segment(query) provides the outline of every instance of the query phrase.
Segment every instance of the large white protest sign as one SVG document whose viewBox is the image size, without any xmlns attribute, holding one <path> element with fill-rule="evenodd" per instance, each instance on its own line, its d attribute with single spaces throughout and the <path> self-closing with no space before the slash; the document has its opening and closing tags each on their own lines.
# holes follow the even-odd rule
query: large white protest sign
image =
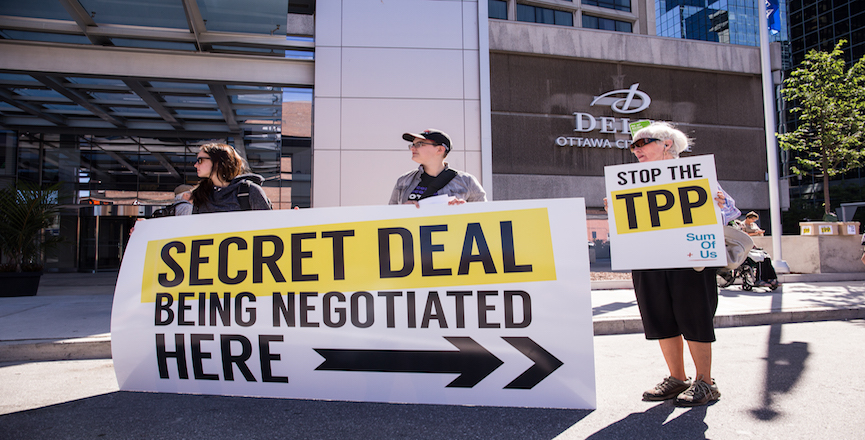
<svg viewBox="0 0 865 440">
<path fill-rule="evenodd" d="M 718 187 L 713 154 L 676 159 L 605 167 L 605 177 L 609 218 L 611 263 L 614 270 L 726 266 L 726 258 L 722 214 L 714 200 Z"/>
<path fill-rule="evenodd" d="M 387 402 L 576 408 L 595 408 L 592 315 L 583 199 L 475 203 L 456 205 L 354 207 L 225 213 L 164 218 L 139 222 L 130 240 L 118 278 L 112 314 L 112 353 L 120 390 Z"/>
</svg>

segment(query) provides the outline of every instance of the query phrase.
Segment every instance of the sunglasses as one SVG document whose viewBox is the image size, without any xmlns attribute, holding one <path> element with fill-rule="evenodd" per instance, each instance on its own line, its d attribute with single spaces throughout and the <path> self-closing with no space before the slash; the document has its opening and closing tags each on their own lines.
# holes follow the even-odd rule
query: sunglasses
<svg viewBox="0 0 865 440">
<path fill-rule="evenodd" d="M 629 147 L 632 152 L 637 148 L 641 148 L 650 143 L 654 142 L 661 141 L 661 139 L 651 138 L 642 138 L 633 142 Z"/>
<path fill-rule="evenodd" d="M 439 144 L 427 142 L 417 142 L 415 143 L 411 143 L 407 145 L 409 149 L 413 148 L 417 149 L 425 145 L 434 146 L 441 145 Z"/>
<path fill-rule="evenodd" d="M 201 164 L 202 162 L 206 160 L 210 160 L 210 158 L 208 157 L 197 157 L 195 161 L 193 162 L 196 164 Z"/>
</svg>

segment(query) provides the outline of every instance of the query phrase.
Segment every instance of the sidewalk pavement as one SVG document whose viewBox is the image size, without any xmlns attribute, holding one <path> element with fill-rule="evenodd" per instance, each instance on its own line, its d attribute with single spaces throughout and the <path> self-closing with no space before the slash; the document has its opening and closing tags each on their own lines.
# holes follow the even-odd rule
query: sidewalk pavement
<svg viewBox="0 0 865 440">
<path fill-rule="evenodd" d="M 0 297 L 0 362 L 38 361 L 84 359 L 107 359 L 111 358 L 110 339 L 110 317 L 117 272 L 94 273 L 47 273 L 42 277 L 38 294 L 30 297 Z M 721 290 L 715 321 L 717 328 L 865 318 L 865 272 L 857 273 L 780 275 L 782 286 L 773 293 L 764 287 L 745 292 L 737 284 Z M 630 280 L 592 282 L 592 309 L 595 335 L 642 333 L 642 324 Z"/>
</svg>

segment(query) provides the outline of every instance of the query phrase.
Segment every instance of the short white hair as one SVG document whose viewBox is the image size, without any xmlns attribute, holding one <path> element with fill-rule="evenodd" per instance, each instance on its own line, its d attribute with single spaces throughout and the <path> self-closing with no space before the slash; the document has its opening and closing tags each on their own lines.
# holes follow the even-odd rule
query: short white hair
<svg viewBox="0 0 865 440">
<path fill-rule="evenodd" d="M 693 139 L 689 138 L 681 131 L 676 128 L 671 124 L 666 122 L 653 122 L 648 126 L 639 130 L 633 134 L 633 141 L 640 139 L 648 138 L 664 140 L 670 140 L 673 142 L 672 147 L 669 151 L 673 157 L 678 158 L 680 153 L 693 144 Z"/>
</svg>

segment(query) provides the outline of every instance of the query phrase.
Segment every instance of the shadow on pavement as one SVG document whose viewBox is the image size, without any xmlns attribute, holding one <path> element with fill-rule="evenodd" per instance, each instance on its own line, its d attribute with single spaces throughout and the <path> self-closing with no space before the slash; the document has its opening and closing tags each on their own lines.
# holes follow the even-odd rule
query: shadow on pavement
<svg viewBox="0 0 865 440">
<path fill-rule="evenodd" d="M 832 289 L 841 294 L 828 295 L 816 298 L 812 298 L 808 301 L 815 305 L 831 308 L 854 308 L 861 307 L 865 299 L 865 290 L 857 286 L 853 287 L 847 286 L 837 286 L 827 287 L 807 286 L 815 289 L 819 289 L 824 291 L 828 289 Z"/>
<path fill-rule="evenodd" d="M 628 302 L 614 302 L 597 307 L 593 307 L 592 312 L 592 316 L 598 316 L 607 313 L 611 313 L 619 310 L 628 308 L 636 305 L 636 300 Z"/>
<path fill-rule="evenodd" d="M 736 285 L 734 286 L 730 286 L 726 288 L 719 288 L 719 296 L 728 298 L 743 297 L 767 297 L 776 294 L 781 294 L 780 290 L 772 292 L 767 288 L 755 288 L 755 290 L 749 291 L 742 290 L 741 286 Z"/>
<path fill-rule="evenodd" d="M 657 405 L 641 413 L 632 413 L 620 420 L 589 436 L 587 440 L 608 440 L 646 438 L 669 439 L 705 439 L 705 433 L 709 427 L 704 420 L 706 416 L 707 406 L 695 407 L 685 412 L 666 423 L 665 422 L 675 409 L 674 403 L 670 400 Z"/>
<path fill-rule="evenodd" d="M 164 393 L 115 392 L 79 400 L 0 416 L 4 439 L 135 438 L 161 439 L 194 438 L 292 438 L 315 439 L 470 439 L 484 438 L 507 439 L 552 439 L 588 415 L 590 410 L 570 410 L 431 405 L 388 404 L 168 394 Z"/>
<path fill-rule="evenodd" d="M 760 407 L 751 410 L 752 415 L 760 420 L 769 421 L 781 415 L 773 407 L 773 399 L 775 395 L 789 392 L 800 378 L 805 367 L 805 362 L 809 355 L 808 343 L 800 342 L 781 343 L 783 324 L 771 324 L 767 346 L 765 386 Z M 778 294 L 772 297 L 772 309 L 781 309 L 782 295 Z"/>
</svg>

